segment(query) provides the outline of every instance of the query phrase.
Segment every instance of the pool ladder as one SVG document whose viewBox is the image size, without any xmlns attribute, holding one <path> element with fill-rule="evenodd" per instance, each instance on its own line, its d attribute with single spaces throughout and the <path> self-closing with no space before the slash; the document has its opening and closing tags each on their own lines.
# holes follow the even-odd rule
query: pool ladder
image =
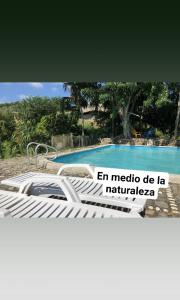
<svg viewBox="0 0 180 300">
<path fill-rule="evenodd" d="M 38 165 L 38 158 L 41 156 L 46 155 L 44 156 L 48 155 L 49 151 L 49 149 L 51 149 L 55 151 L 56 153 L 57 154 L 53 157 L 56 158 L 58 156 L 58 152 L 56 148 L 46 144 L 42 143 L 30 142 L 27 146 L 26 148 L 27 156 L 29 164 L 33 164 L 33 159 L 35 159 L 36 168 Z M 40 148 L 45 148 L 46 150 L 46 152 L 42 154 L 40 153 L 38 154 L 39 147 Z M 31 146 L 35 146 L 34 152 L 34 156 L 31 156 L 30 151 L 30 147 L 33 147 Z"/>
</svg>

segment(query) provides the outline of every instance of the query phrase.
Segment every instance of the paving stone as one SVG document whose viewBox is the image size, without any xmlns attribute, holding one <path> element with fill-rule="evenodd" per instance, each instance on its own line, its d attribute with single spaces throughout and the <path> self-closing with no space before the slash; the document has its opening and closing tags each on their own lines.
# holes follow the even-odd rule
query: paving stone
<svg viewBox="0 0 180 300">
<path fill-rule="evenodd" d="M 178 217 L 180 217 L 180 212 L 176 211 L 172 211 L 172 215 Z"/>
<path fill-rule="evenodd" d="M 153 210 L 151 209 L 146 209 L 145 213 L 147 217 L 148 216 L 151 217 L 155 216 L 156 212 L 155 214 L 154 208 Z"/>
<path fill-rule="evenodd" d="M 177 210 L 178 212 L 178 208 L 174 206 L 172 206 L 171 209 L 173 210 Z"/>
<path fill-rule="evenodd" d="M 155 202 L 156 206 L 157 206 L 163 209 L 163 208 L 168 209 L 168 207 L 169 207 L 167 202 L 160 200 L 156 200 Z"/>
<path fill-rule="evenodd" d="M 169 217 L 169 216 L 168 212 L 162 211 L 160 211 L 158 215 L 160 217 Z"/>
</svg>

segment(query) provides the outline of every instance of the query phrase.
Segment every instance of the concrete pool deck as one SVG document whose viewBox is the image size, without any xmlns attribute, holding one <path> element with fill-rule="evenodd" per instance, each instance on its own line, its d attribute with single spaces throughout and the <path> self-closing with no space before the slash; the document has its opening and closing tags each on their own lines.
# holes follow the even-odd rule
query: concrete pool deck
<svg viewBox="0 0 180 300">
<path fill-rule="evenodd" d="M 145 215 L 147 217 L 180 217 L 180 175 L 170 175 L 170 183 L 168 189 L 161 189 L 157 200 L 147 200 Z M 0 159 L 0 181 L 7 178 L 31 171 L 37 172 L 43 172 L 52 174 L 56 174 L 61 164 L 50 161 L 49 158 L 53 156 L 52 152 L 50 156 L 43 158 L 42 156 L 39 160 L 37 168 L 35 164 L 28 164 L 27 157 L 17 157 L 4 160 Z M 69 168 L 64 175 L 79 176 L 83 177 L 88 175 L 85 170 L 76 168 Z M 5 190 L 10 190 L 12 191 L 17 189 L 10 187 L 0 184 L 0 189 Z M 97 147 L 97 145 L 93 147 L 87 147 L 74 150 L 76 151 L 81 151 L 87 149 L 92 149 Z M 69 149 L 61 151 L 61 155 L 73 152 L 72 149 Z"/>
</svg>

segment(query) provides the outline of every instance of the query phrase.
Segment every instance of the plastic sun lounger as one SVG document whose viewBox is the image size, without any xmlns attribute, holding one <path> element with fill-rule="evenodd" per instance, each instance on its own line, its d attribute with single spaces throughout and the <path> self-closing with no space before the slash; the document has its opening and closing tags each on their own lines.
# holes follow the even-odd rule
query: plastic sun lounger
<svg viewBox="0 0 180 300">
<path fill-rule="evenodd" d="M 76 192 L 78 193 L 79 197 L 84 203 L 91 204 L 112 206 L 119 207 L 123 209 L 127 209 L 131 211 L 142 212 L 144 209 L 147 200 L 135 198 L 111 197 L 102 196 L 102 184 L 94 182 L 94 180 L 89 178 L 76 177 L 66 176 L 68 178 Z M 34 195 L 46 197 L 46 196 L 55 195 L 59 194 L 59 189 L 55 183 L 56 179 L 62 178 L 65 176 L 61 176 L 62 171 L 68 168 L 77 167 L 82 168 L 86 168 L 89 172 L 92 177 L 94 171 L 93 167 L 87 164 L 68 164 L 61 167 L 56 175 L 44 173 L 29 172 L 24 174 L 7 179 L 0 183 L 18 188 L 22 190 L 31 183 L 31 190 L 30 187 L 28 193 Z"/>
<path fill-rule="evenodd" d="M 0 191 L 0 217 L 7 217 L 5 216 L 16 218 L 107 218 L 111 217 L 120 218 L 140 218 L 139 214 L 135 212 L 129 213 L 124 212 L 102 207 L 99 207 L 92 205 L 83 204 L 75 191 L 69 182 L 67 178 L 62 178 L 58 180 L 58 184 L 63 191 L 66 196 L 66 201 L 47 198 L 45 197 L 33 196 L 29 196 L 25 194 L 18 192 L 20 193 L 5 191 Z"/>
</svg>

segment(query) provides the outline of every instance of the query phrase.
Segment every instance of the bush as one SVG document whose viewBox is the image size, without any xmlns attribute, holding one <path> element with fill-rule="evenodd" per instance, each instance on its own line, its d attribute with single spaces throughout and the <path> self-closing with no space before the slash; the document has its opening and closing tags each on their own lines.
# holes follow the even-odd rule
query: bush
<svg viewBox="0 0 180 300">
<path fill-rule="evenodd" d="M 19 150 L 17 144 L 12 141 L 10 141 L 6 140 L 2 142 L 1 145 L 1 152 L 0 150 L 2 158 L 6 158 L 4 159 L 11 157 L 15 156 L 15 155 L 19 154 Z"/>
<path fill-rule="evenodd" d="M 157 129 L 155 131 L 155 137 L 159 138 L 160 139 L 170 139 L 170 134 L 165 133 L 164 134 L 161 130 Z"/>
</svg>

